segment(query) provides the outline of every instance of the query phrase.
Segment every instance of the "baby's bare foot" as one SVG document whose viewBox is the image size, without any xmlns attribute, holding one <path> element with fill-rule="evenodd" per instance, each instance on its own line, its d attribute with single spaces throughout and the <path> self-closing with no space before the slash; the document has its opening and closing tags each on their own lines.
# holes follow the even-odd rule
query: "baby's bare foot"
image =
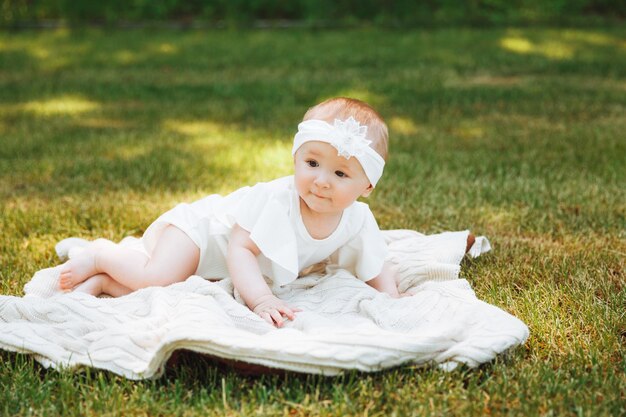
<svg viewBox="0 0 626 417">
<path fill-rule="evenodd" d="M 94 296 L 98 296 L 102 294 L 104 285 L 106 281 L 112 279 L 106 274 L 98 274 L 88 278 L 73 289 L 74 292 L 80 292 L 89 294 Z"/>
<path fill-rule="evenodd" d="M 95 248 L 91 247 L 86 249 L 78 255 L 66 262 L 61 269 L 59 285 L 61 289 L 68 290 L 73 288 L 82 282 L 98 273 L 96 265 L 96 252 Z"/>
</svg>

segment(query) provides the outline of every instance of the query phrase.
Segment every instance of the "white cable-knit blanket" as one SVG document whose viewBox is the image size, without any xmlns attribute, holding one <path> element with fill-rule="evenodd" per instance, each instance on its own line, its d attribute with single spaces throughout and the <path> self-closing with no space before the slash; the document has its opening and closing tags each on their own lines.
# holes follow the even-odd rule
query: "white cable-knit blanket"
<svg viewBox="0 0 626 417">
<path fill-rule="evenodd" d="M 399 290 L 414 295 L 396 300 L 371 288 L 345 271 L 329 268 L 324 276 L 308 275 L 280 289 L 277 295 L 291 305 L 302 309 L 295 320 L 278 329 L 266 323 L 234 298 L 230 280 L 215 283 L 193 276 L 184 282 L 165 287 L 151 287 L 117 298 L 100 298 L 78 293 L 60 293 L 57 289 L 59 266 L 39 271 L 25 287 L 25 297 L 0 296 L 0 349 L 31 354 L 47 368 L 90 366 L 108 370 L 132 379 L 149 378 L 161 375 L 168 358 L 178 349 L 186 349 L 226 359 L 294 371 L 332 375 L 348 370 L 374 371 L 403 364 L 437 364 L 445 369 L 452 369 L 461 363 L 473 366 L 492 360 L 495 356 L 525 342 L 529 331 L 524 323 L 502 310 L 477 299 L 467 281 L 458 277 L 461 260 L 465 251 L 467 232 L 451 232 L 426 236 L 413 231 L 384 231 L 390 250 L 390 260 L 397 266 Z M 489 249 L 489 242 L 481 236 L 469 251 L 474 258 Z M 119 243 L 133 245 L 132 238 Z"/>
</svg>

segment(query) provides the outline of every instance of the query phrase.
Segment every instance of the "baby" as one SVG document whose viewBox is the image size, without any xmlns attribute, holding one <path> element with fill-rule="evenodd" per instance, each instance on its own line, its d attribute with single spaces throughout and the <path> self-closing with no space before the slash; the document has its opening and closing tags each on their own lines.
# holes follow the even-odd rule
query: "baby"
<svg viewBox="0 0 626 417">
<path fill-rule="evenodd" d="M 348 270 L 374 288 L 393 297 L 399 296 L 391 268 L 386 263 L 387 247 L 372 213 L 366 203 L 357 202 L 357 198 L 369 196 L 382 175 L 387 153 L 388 131 L 383 119 L 367 103 L 347 98 L 332 98 L 308 110 L 298 128 L 293 145 L 294 175 L 240 189 L 226 196 L 212 195 L 190 204 L 181 204 L 160 216 L 145 232 L 142 239 L 145 252 L 114 244 L 105 240 L 96 240 L 62 266 L 60 288 L 98 295 L 102 293 L 117 297 L 148 286 L 163 286 L 182 281 L 194 274 L 209 279 L 231 278 L 234 286 L 250 309 L 269 323 L 281 327 L 285 317 L 292 321 L 299 309 L 291 307 L 275 296 L 264 277 L 268 277 L 272 285 L 282 286 L 295 280 L 301 271 L 326 260 Z"/>
</svg>

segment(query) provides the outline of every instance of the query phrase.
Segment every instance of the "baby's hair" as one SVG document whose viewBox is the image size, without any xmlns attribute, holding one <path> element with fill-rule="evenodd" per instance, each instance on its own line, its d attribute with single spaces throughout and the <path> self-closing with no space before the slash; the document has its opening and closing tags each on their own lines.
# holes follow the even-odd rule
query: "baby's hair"
<svg viewBox="0 0 626 417">
<path fill-rule="evenodd" d="M 364 102 L 356 99 L 341 97 L 329 99 L 309 109 L 304 115 L 303 120 L 308 120 L 313 119 L 322 120 L 332 124 L 335 119 L 345 120 L 351 116 L 360 123 L 368 126 L 367 139 L 372 140 L 371 147 L 386 160 L 388 153 L 388 129 L 383 119 L 371 106 Z"/>
</svg>

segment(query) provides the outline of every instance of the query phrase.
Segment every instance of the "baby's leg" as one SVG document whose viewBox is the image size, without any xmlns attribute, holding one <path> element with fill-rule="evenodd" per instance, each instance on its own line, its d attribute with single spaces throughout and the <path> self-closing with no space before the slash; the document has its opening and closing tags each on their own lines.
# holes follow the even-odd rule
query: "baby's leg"
<svg viewBox="0 0 626 417">
<path fill-rule="evenodd" d="M 104 239 L 97 239 L 84 248 L 82 252 L 69 260 L 62 266 L 60 274 L 60 288 L 68 290 L 73 288 L 88 278 L 94 276 L 99 272 L 96 264 L 95 254 L 102 250 L 108 246 L 115 246 L 115 244 Z"/>
<path fill-rule="evenodd" d="M 150 286 L 163 286 L 182 281 L 192 275 L 197 270 L 200 254 L 200 250 L 192 240 L 182 230 L 170 225 L 164 229 L 150 257 L 136 250 L 113 244 L 97 246 L 93 248 L 88 248 L 75 259 L 68 261 L 68 273 L 64 276 L 69 279 L 64 281 L 63 270 L 61 277 L 61 287 L 67 289 L 72 288 L 90 276 L 100 273 L 105 273 L 123 286 L 133 290 Z M 74 261 L 80 266 L 87 265 L 91 268 L 77 269 L 75 275 L 70 263 Z"/>
<path fill-rule="evenodd" d="M 73 291 L 87 293 L 94 296 L 98 296 L 104 293 L 113 297 L 119 297 L 130 293 L 133 291 L 114 280 L 107 274 L 98 274 L 89 278 L 77 286 Z"/>
</svg>

